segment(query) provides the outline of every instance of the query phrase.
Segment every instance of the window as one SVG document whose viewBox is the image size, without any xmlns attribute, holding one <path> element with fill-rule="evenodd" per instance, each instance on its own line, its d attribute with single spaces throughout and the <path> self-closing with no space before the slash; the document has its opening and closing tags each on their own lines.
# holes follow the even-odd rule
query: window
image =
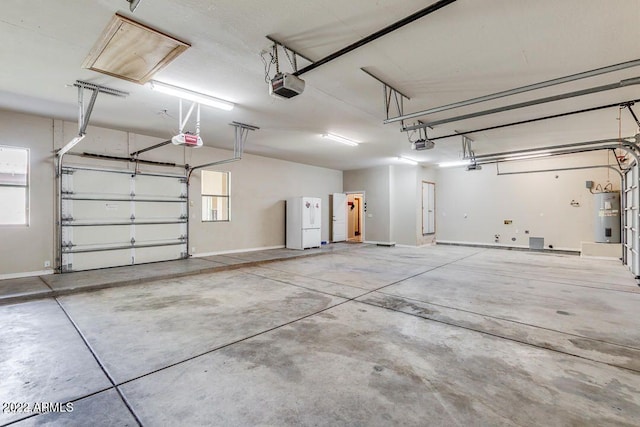
<svg viewBox="0 0 640 427">
<path fill-rule="evenodd" d="M 0 225 L 28 225 L 28 176 L 29 154 L 28 149 L 14 147 L 0 146 L 0 199 L 2 202 L 2 207 L 0 210 Z"/>
<path fill-rule="evenodd" d="M 202 195 L 202 221 L 207 221 L 211 222 L 220 221 L 230 221 L 230 172 L 220 172 L 203 170 L 201 175 L 202 187 L 201 191 Z"/>
</svg>

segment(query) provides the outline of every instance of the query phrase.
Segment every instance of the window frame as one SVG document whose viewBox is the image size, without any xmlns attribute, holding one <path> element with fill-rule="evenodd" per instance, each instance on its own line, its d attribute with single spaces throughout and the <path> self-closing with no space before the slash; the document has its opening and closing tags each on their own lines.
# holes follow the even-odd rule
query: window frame
<svg viewBox="0 0 640 427">
<path fill-rule="evenodd" d="M 230 171 L 225 171 L 203 170 L 201 173 L 201 187 L 200 191 L 201 195 L 201 222 L 208 223 L 212 223 L 231 222 L 231 175 Z M 202 213 L 202 207 L 204 207 L 204 201 L 205 197 L 226 198 L 227 208 L 227 219 L 205 219 Z M 226 180 L 227 182 L 226 189 L 227 195 L 219 194 L 213 194 L 205 193 L 203 188 L 204 186 L 206 172 L 209 172 L 222 174 L 226 174 Z"/>
<path fill-rule="evenodd" d="M 0 222 L 0 227 L 30 227 L 30 194 L 31 164 L 31 154 L 29 148 L 16 146 L 12 146 L 0 144 L 0 149 L 3 148 L 14 150 L 23 150 L 26 154 L 26 175 L 25 184 L 5 184 L 0 181 L 0 188 L 24 188 L 25 192 L 24 209 L 24 216 L 25 220 L 24 223 L 4 223 Z"/>
</svg>

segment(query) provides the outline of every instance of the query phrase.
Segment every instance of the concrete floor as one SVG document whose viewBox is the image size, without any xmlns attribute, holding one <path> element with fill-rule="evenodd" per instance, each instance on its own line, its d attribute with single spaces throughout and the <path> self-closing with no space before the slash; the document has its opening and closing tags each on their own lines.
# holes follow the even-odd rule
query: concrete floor
<svg viewBox="0 0 640 427">
<path fill-rule="evenodd" d="M 389 248 L 361 245 L 343 245 L 301 258 L 288 251 L 233 256 L 234 267 L 202 272 L 188 270 L 188 262 L 157 268 L 171 279 L 146 278 L 144 266 L 128 268 L 133 282 L 108 276 L 114 269 L 52 277 L 58 289 L 73 289 L 75 293 L 33 296 L 26 303 L 7 298 L 0 310 L 0 402 L 73 402 L 73 412 L 37 414 L 0 413 L 0 425 L 184 426 L 211 425 L 451 425 L 640 426 L 640 288 L 620 262 L 586 259 L 573 256 L 449 246 L 414 248 Z M 21 291 L 14 281 L 8 298 L 13 298 Z M 91 280 L 115 285 L 97 290 Z M 193 261 L 223 263 L 220 258 Z M 26 288 L 35 284 L 24 278 Z"/>
</svg>

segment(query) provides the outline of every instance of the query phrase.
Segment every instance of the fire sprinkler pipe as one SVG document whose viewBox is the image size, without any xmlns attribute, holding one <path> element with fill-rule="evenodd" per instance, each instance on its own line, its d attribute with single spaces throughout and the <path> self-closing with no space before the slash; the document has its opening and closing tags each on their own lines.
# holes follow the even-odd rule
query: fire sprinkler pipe
<svg viewBox="0 0 640 427">
<path fill-rule="evenodd" d="M 457 0 L 441 0 L 417 12 L 394 23 L 370 35 L 365 37 L 358 41 L 323 58 L 293 73 L 294 75 L 299 76 L 342 56 L 381 37 L 386 35 L 402 27 L 451 4 Z"/>
</svg>

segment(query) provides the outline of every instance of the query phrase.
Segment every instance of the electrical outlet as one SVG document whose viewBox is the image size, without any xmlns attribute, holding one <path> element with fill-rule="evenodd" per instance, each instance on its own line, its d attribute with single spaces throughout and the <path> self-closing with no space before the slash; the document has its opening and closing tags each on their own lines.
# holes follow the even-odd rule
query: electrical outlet
<svg viewBox="0 0 640 427">
<path fill-rule="evenodd" d="M 51 262 L 49 260 L 45 260 L 47 261 L 44 261 L 44 266 L 45 268 L 50 267 L 51 267 Z"/>
<path fill-rule="evenodd" d="M 195 253 L 196 249 L 196 247 L 192 247 L 192 254 Z"/>
</svg>

